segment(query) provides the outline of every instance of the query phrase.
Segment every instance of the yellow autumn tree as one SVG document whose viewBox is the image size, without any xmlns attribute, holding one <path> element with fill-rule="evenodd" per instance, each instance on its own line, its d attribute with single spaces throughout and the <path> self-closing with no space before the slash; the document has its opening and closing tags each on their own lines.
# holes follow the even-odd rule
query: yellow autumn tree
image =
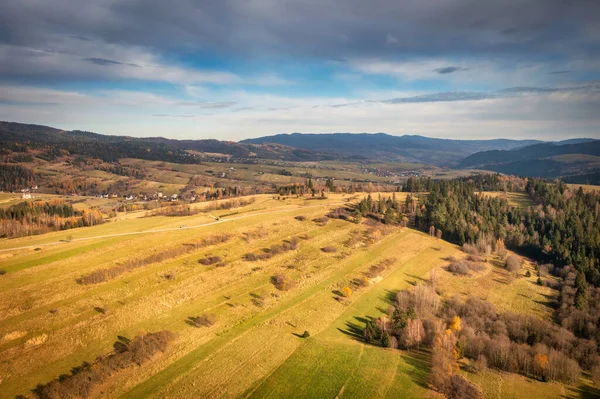
<svg viewBox="0 0 600 399">
<path fill-rule="evenodd" d="M 343 289 L 342 287 L 341 293 L 344 297 L 348 298 L 352 296 L 353 293 L 351 288 L 347 286 L 346 285 Z"/>
<path fill-rule="evenodd" d="M 461 330 L 462 328 L 461 324 L 461 320 L 459 316 L 454 316 L 450 324 L 450 330 L 454 331 L 452 332 L 457 332 Z"/>
</svg>

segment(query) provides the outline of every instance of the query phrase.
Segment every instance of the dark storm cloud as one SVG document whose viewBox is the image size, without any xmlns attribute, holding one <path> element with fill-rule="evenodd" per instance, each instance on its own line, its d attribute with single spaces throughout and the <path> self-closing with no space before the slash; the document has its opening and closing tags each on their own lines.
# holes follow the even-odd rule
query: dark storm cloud
<svg viewBox="0 0 600 399">
<path fill-rule="evenodd" d="M 102 58 L 93 57 L 89 58 L 86 58 L 85 60 L 94 64 L 102 66 L 120 65 L 124 65 L 136 67 L 140 67 L 139 65 L 131 63 L 124 63 L 113 60 Z"/>
<path fill-rule="evenodd" d="M 85 60 L 94 64 L 103 66 L 116 65 L 122 65 L 123 63 L 112 60 L 101 58 L 88 58 Z"/>
<path fill-rule="evenodd" d="M 341 58 L 369 56 L 393 57 L 406 53 L 424 55 L 490 53 L 534 55 L 551 50 L 561 53 L 598 49 L 599 29 L 595 26 L 600 19 L 600 2 L 581 0 L 509 0 L 497 2 L 475 2 L 467 0 L 454 0 L 445 2 L 414 0 L 403 1 L 389 0 L 335 0 L 326 2 L 311 0 L 282 2 L 277 0 L 238 1 L 230 0 L 186 0 L 171 2 L 160 0 L 132 0 L 124 2 L 81 2 L 77 0 L 56 0 L 48 3 L 29 0 L 9 0 L 4 2 L 0 22 L 1 39 L 4 43 L 37 47 L 51 45 L 54 35 L 80 36 L 109 43 L 138 45 L 167 53 L 183 49 L 241 55 L 296 55 Z M 398 39 L 392 45 L 385 39 L 390 36 Z"/>
<path fill-rule="evenodd" d="M 447 67 L 443 67 L 435 69 L 434 71 L 440 74 L 447 74 L 456 72 L 468 70 L 466 68 L 454 66 L 449 66 Z"/>
<path fill-rule="evenodd" d="M 587 93 L 600 94 L 600 82 L 589 82 L 589 84 L 565 87 L 513 87 L 491 92 L 442 92 L 423 95 L 406 97 L 375 101 L 378 103 L 391 104 L 414 103 L 447 102 L 458 101 L 475 101 L 504 98 L 508 98 L 526 95 L 540 95 L 556 93 Z"/>
</svg>

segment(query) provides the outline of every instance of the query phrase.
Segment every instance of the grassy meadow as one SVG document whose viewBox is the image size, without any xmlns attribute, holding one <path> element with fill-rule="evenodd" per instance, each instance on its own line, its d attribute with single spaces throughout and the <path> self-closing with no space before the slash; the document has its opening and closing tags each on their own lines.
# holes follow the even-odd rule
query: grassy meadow
<svg viewBox="0 0 600 399">
<path fill-rule="evenodd" d="M 241 208 L 206 212 L 184 217 L 146 216 L 146 211 L 138 211 L 97 226 L 0 241 L 0 290 L 0 399 L 30 394 L 37 384 L 45 384 L 77 366 L 111 352 L 118 336 L 132 338 L 142 332 L 169 330 L 177 335 L 173 345 L 147 362 L 118 372 L 94 390 L 92 397 L 123 398 L 205 397 L 210 398 L 292 398 L 296 397 L 365 398 L 416 398 L 441 397 L 428 387 L 429 353 L 425 351 L 399 351 L 365 344 L 361 338 L 365 318 L 385 314 L 397 291 L 428 279 L 431 269 L 436 269 L 444 296 L 472 294 L 488 300 L 501 310 L 531 312 L 542 317 L 552 317 L 546 301 L 558 293 L 535 284 L 534 278 L 520 277 L 507 285 L 505 271 L 494 258 L 475 276 L 457 277 L 444 270 L 449 256 L 464 256 L 458 247 L 415 230 L 331 219 L 325 223 L 314 222 L 333 208 L 363 196 L 331 194 L 325 201 L 290 198 L 283 201 L 268 195 L 257 196 L 255 202 Z M 558 386 L 489 370 L 481 374 L 463 373 L 491 398 L 529 398 L 534 391 L 540 397 L 583 397 L 593 392 L 585 380 L 580 387 Z M 168 251 L 176 255 L 156 262 L 148 262 L 97 284 L 78 284 L 80 276 L 126 264 Z M 337 300 L 339 291 L 354 279 L 363 277 L 370 267 L 387 259 L 389 264 L 379 276 L 344 300 Z M 271 281 L 275 275 L 285 275 L 292 283 L 288 290 L 278 290 Z M 297 242 L 297 248 L 275 253 L 272 246 Z M 192 325 L 192 316 L 212 320 L 201 326 Z M 249 254 L 270 254 L 262 259 L 247 261 Z M 219 263 L 203 264 L 199 260 L 218 257 Z M 228 235 L 227 241 L 211 240 L 217 235 Z M 311 337 L 300 337 L 307 330 Z"/>
</svg>

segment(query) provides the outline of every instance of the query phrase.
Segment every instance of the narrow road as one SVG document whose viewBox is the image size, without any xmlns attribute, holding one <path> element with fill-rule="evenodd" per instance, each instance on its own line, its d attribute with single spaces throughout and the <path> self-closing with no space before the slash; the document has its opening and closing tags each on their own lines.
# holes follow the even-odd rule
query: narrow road
<svg viewBox="0 0 600 399">
<path fill-rule="evenodd" d="M 303 209 L 307 209 L 339 205 L 343 203 L 328 203 L 330 204 L 317 205 L 287 209 L 282 209 L 266 212 L 252 213 L 232 218 L 224 219 L 221 217 L 218 218 L 213 215 L 208 215 L 216 219 L 214 220 L 216 221 L 197 225 L 169 228 L 148 230 L 142 231 L 102 235 L 73 239 L 69 242 L 76 242 L 90 240 L 124 236 L 157 233 L 194 229 L 233 221 L 256 216 L 295 211 Z M 0 252 L 5 252 L 18 250 L 36 248 L 64 243 L 67 241 L 62 240 L 58 241 L 41 244 L 1 249 Z"/>
</svg>

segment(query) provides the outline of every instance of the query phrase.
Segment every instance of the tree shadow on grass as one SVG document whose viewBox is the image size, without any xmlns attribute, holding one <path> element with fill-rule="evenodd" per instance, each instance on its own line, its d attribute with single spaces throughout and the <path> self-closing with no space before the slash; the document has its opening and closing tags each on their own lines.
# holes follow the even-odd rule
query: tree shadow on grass
<svg viewBox="0 0 600 399">
<path fill-rule="evenodd" d="M 429 389 L 428 381 L 430 368 L 430 352 L 423 350 L 419 350 L 417 351 L 403 351 L 401 356 L 403 361 L 412 366 L 404 372 L 413 380 L 411 381 L 424 388 Z"/>
<path fill-rule="evenodd" d="M 386 288 L 384 297 L 382 298 L 386 303 L 390 305 L 394 305 L 396 300 L 396 296 L 398 292 L 397 290 L 387 290 Z"/>
<path fill-rule="evenodd" d="M 572 386 L 566 387 L 566 398 L 571 398 L 575 399 L 576 398 L 589 399 L 596 398 L 600 397 L 600 388 L 587 385 L 580 385 L 576 387 Z"/>
<path fill-rule="evenodd" d="M 424 278 L 414 275 L 413 275 L 407 273 L 403 273 L 407 276 L 416 280 L 416 281 L 427 282 L 428 280 Z"/>
<path fill-rule="evenodd" d="M 345 323 L 346 327 L 345 329 L 339 328 L 337 329 L 342 333 L 351 337 L 357 341 L 364 342 L 363 333 L 363 329 L 367 321 L 373 318 L 353 317 L 358 322 L 349 321 Z"/>
</svg>

